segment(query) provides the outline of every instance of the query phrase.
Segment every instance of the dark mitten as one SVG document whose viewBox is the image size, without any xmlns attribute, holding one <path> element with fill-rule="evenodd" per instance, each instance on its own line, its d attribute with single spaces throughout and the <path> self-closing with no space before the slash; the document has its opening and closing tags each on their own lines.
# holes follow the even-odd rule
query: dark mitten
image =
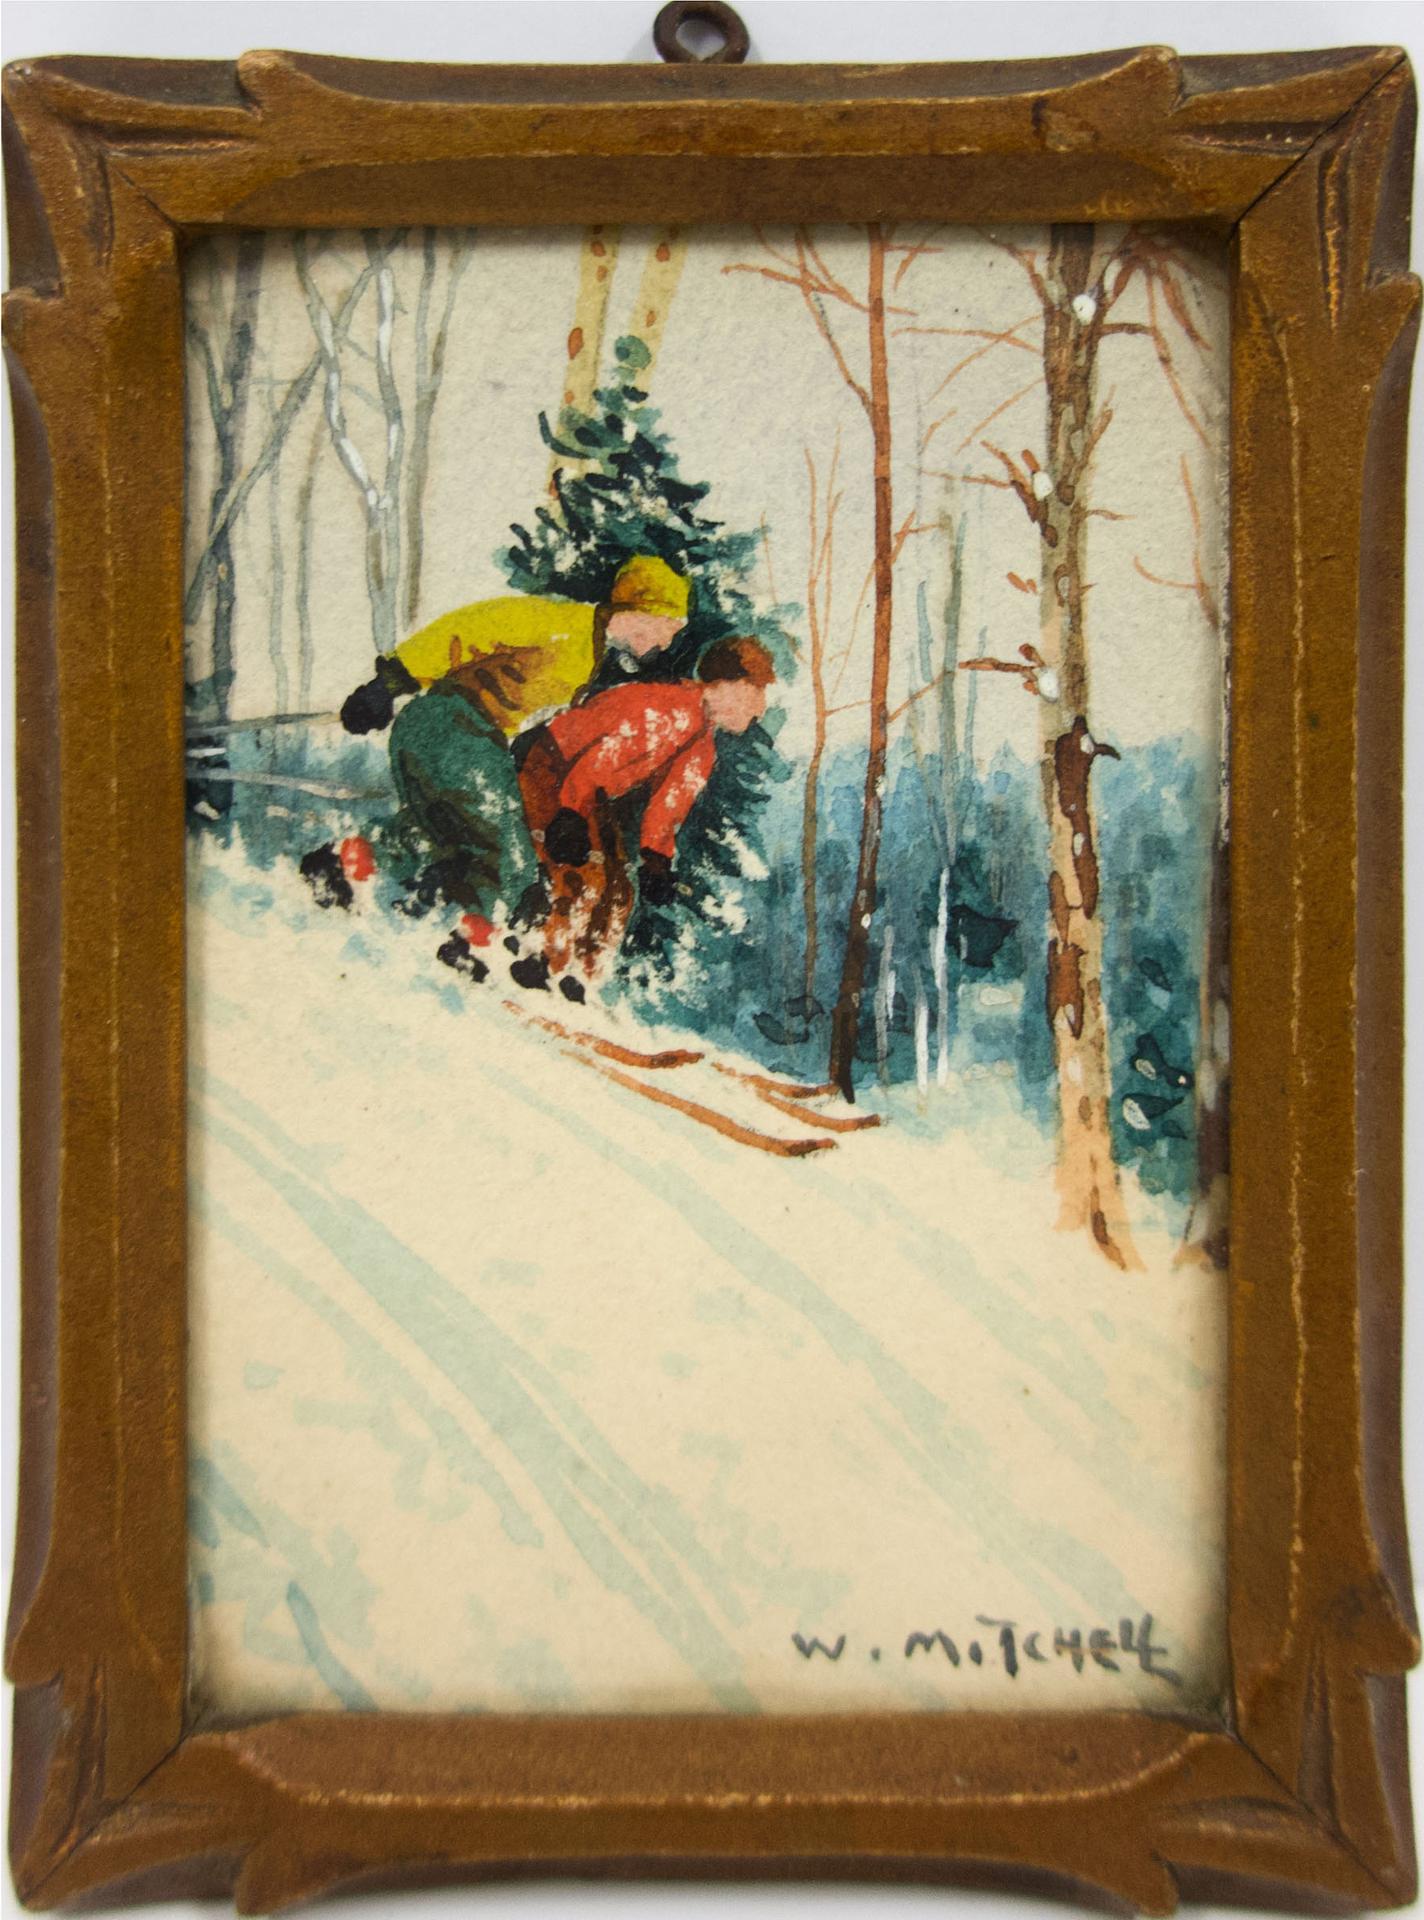
<svg viewBox="0 0 1424 1920">
<path fill-rule="evenodd" d="M 342 706 L 341 721 L 345 730 L 355 735 L 379 731 L 389 726 L 393 717 L 395 698 L 418 690 L 418 683 L 399 660 L 392 655 L 378 658 L 374 677 L 352 692 Z"/>
<path fill-rule="evenodd" d="M 319 907 L 349 909 L 353 903 L 354 892 L 336 847 L 329 843 L 304 854 L 299 863 L 299 870 L 310 886 L 316 903 Z"/>
<path fill-rule="evenodd" d="M 515 961 L 510 968 L 510 978 L 520 987 L 529 990 L 549 991 L 550 964 L 544 954 L 529 954 Z"/>
<path fill-rule="evenodd" d="M 556 864 L 582 866 L 590 859 L 591 845 L 588 824 L 585 818 L 575 810 L 566 807 L 560 809 L 549 823 L 544 834 L 544 849 L 548 859 Z"/>
<path fill-rule="evenodd" d="M 547 887 L 541 876 L 535 880 L 523 891 L 510 916 L 510 926 L 518 932 L 527 932 L 542 925 L 548 917 L 550 904 Z"/>
<path fill-rule="evenodd" d="M 373 679 L 355 689 L 347 698 L 341 708 L 341 724 L 348 733 L 362 735 L 387 728 L 393 718 L 394 706 L 393 696 L 379 679 Z"/>
<path fill-rule="evenodd" d="M 536 746 L 541 747 L 545 746 L 549 738 L 547 727 L 536 726 L 527 729 L 514 737 L 510 744 L 510 757 L 517 773 L 521 773 L 530 754 Z"/>
<path fill-rule="evenodd" d="M 658 907 L 671 906 L 677 897 L 677 884 L 671 861 L 667 855 L 645 848 L 641 855 L 639 885 L 641 897 L 645 903 Z"/>
</svg>

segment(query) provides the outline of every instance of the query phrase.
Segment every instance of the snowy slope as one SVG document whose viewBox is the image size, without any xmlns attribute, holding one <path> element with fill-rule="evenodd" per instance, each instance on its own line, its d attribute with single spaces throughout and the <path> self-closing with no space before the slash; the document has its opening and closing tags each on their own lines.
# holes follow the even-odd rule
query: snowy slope
<svg viewBox="0 0 1424 1920">
<path fill-rule="evenodd" d="M 894 1107 L 887 1124 L 804 1160 L 752 1152 L 611 1082 L 432 962 L 441 928 L 313 912 L 294 878 L 258 874 L 206 839 L 195 857 L 192 899 L 193 1560 L 199 1692 L 227 1712 L 294 1706 L 828 1710 L 880 1706 L 1135 1704 L 1175 1708 L 1221 1687 L 1225 1304 L 1222 1282 L 1174 1265 L 1168 1223 L 1133 1189 L 1134 1233 L 1148 1271 L 1126 1278 L 1054 1226 L 1049 1147 L 993 1073 Z M 1147 1615 L 1161 1656 L 1074 1656 L 1073 1640 Z M 720 1098 L 768 1132 L 805 1133 L 721 1078 Z M 715 1075 L 699 1066 L 680 1084 L 710 1098 Z M 838 1657 L 796 1646 L 816 1634 Z"/>
</svg>

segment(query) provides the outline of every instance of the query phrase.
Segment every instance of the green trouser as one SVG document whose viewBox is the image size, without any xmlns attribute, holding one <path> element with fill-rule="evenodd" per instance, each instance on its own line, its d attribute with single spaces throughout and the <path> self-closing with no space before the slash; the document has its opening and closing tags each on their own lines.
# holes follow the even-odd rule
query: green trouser
<svg viewBox="0 0 1424 1920">
<path fill-rule="evenodd" d="M 380 838 L 389 863 L 409 881 L 429 883 L 451 902 L 490 915 L 499 901 L 510 912 L 540 872 L 506 735 L 457 688 L 439 681 L 408 702 L 392 723 L 390 754 L 399 809 Z"/>
</svg>

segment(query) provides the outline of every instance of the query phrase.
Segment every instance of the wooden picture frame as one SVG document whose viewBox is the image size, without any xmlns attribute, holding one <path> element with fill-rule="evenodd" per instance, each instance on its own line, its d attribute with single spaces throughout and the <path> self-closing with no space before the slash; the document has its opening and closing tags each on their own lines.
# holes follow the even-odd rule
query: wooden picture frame
<svg viewBox="0 0 1424 1920">
<path fill-rule="evenodd" d="M 17 434 L 23 1158 L 22 1499 L 7 1660 L 17 1690 L 11 1846 L 20 1896 L 34 1905 L 232 1892 L 258 1911 L 330 1890 L 544 1871 L 894 1877 L 1088 1891 L 1161 1914 L 1183 1897 L 1356 1908 L 1408 1903 L 1416 1886 L 1404 1743 L 1404 1672 L 1418 1656 L 1400 1488 L 1402 516 L 1405 408 L 1419 291 L 1405 269 L 1414 85 L 1397 49 L 1191 60 L 1150 49 L 1014 66 L 451 68 L 259 53 L 228 63 L 60 58 L 13 66 L 5 77 L 13 288 L 5 306 Z M 186 1722 L 183 728 L 183 246 L 192 235 L 248 227 L 879 217 L 888 212 L 956 221 L 1183 221 L 1230 238 L 1233 285 L 1231 468 L 1232 1219 L 1228 1724 L 1137 1714 L 527 1719 L 303 1714 L 210 1731 Z"/>
</svg>

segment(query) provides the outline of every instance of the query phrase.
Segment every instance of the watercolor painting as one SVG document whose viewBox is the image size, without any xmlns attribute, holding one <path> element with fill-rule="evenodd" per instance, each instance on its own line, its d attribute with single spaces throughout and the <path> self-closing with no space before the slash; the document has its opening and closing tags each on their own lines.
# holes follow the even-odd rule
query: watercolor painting
<svg viewBox="0 0 1424 1920">
<path fill-rule="evenodd" d="M 187 760 L 190 869 L 191 1551 L 195 1701 L 211 1717 L 317 1708 L 534 1712 L 1208 1708 L 1223 1692 L 1227 1158 L 1225 458 L 1228 310 L 1223 257 L 1173 230 L 916 226 L 249 233 L 205 239 L 188 255 Z"/>
</svg>

